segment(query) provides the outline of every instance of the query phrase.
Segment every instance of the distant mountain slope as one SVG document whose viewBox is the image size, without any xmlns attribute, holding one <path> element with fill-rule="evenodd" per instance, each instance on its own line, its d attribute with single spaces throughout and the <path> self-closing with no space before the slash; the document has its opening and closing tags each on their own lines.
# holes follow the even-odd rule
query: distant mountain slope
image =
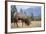
<svg viewBox="0 0 46 34">
<path fill-rule="evenodd" d="M 32 8 L 28 8 L 23 11 L 26 12 L 27 15 L 30 16 L 31 16 L 31 14 L 32 12 L 34 16 L 39 16 L 37 15 L 41 14 L 41 8 L 39 7 L 36 7 Z"/>
</svg>

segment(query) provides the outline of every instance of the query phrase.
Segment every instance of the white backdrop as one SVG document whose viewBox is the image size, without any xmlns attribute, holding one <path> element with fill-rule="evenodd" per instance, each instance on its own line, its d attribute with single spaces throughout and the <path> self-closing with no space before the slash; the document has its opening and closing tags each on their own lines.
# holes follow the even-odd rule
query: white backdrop
<svg viewBox="0 0 46 34">
<path fill-rule="evenodd" d="M 5 34 L 5 0 L 0 0 L 0 34 Z M 46 31 L 45 32 L 30 32 L 30 33 L 18 33 L 18 34 L 45 34 L 46 33 Z M 36 1 L 36 2 L 44 2 L 44 0 L 29 0 L 34 2 Z M 45 12 L 46 13 L 46 11 Z M 46 1 L 46 0 L 45 0 Z M 46 16 L 45 16 L 46 17 Z M 45 19 L 46 19 L 46 18 Z M 45 25 L 46 26 L 46 25 Z M 15 34 L 15 33 L 14 34 Z"/>
</svg>

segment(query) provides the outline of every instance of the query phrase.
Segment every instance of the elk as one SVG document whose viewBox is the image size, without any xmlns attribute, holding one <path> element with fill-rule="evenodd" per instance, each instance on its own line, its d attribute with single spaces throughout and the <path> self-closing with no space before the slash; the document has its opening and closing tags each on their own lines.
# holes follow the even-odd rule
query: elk
<svg viewBox="0 0 46 34">
<path fill-rule="evenodd" d="M 14 23 L 16 23 L 18 28 L 18 24 L 17 24 L 18 20 L 21 20 L 22 22 L 22 26 L 23 28 L 23 23 L 24 23 L 29 26 L 30 22 L 28 18 L 26 18 L 28 17 L 20 13 L 15 13 L 14 16 Z"/>
</svg>

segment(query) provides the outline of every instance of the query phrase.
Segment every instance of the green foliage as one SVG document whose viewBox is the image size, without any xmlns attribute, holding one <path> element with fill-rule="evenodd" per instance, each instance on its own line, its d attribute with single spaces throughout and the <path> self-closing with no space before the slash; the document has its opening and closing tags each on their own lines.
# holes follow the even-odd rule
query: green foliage
<svg viewBox="0 0 46 34">
<path fill-rule="evenodd" d="M 22 7 L 20 10 L 21 13 L 23 13 Z"/>
<path fill-rule="evenodd" d="M 33 13 L 31 13 L 31 19 L 33 22 L 34 18 Z"/>
<path fill-rule="evenodd" d="M 14 18 L 14 13 L 17 12 L 16 6 L 15 5 L 11 5 L 11 22 L 13 22 Z"/>
</svg>

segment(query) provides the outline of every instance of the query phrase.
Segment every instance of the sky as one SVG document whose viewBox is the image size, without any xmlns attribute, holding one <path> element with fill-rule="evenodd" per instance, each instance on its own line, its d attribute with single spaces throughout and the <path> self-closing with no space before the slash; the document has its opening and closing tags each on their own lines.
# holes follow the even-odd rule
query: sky
<svg viewBox="0 0 46 34">
<path fill-rule="evenodd" d="M 38 16 L 40 14 L 41 16 L 41 6 L 27 6 L 19 5 L 15 5 L 17 9 L 17 10 L 19 13 L 21 8 L 23 8 L 21 9 L 27 13 L 27 15 L 31 15 L 32 12 L 34 16 Z"/>
<path fill-rule="evenodd" d="M 23 11 L 25 9 L 26 11 L 26 9 L 31 7 L 27 6 L 17 5 L 16 7 L 18 11 L 19 12 L 22 7 Z"/>
</svg>

